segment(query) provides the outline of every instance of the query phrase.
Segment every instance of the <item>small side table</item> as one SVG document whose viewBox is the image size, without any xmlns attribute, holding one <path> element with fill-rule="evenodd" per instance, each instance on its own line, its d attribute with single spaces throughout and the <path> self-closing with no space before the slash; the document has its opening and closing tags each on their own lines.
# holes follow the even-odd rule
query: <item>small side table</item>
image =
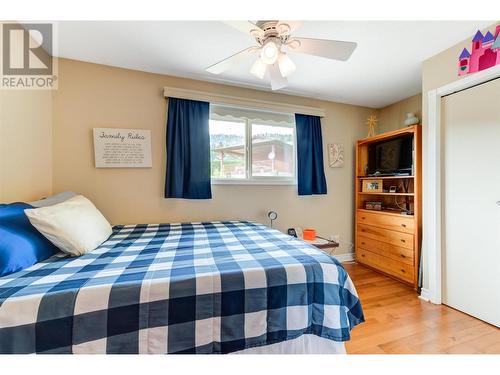
<svg viewBox="0 0 500 375">
<path fill-rule="evenodd" d="M 315 240 L 303 240 L 306 242 L 312 245 L 330 255 L 331 255 L 334 250 L 335 249 L 339 247 L 339 243 L 331 240 L 322 239 L 317 237 Z"/>
</svg>

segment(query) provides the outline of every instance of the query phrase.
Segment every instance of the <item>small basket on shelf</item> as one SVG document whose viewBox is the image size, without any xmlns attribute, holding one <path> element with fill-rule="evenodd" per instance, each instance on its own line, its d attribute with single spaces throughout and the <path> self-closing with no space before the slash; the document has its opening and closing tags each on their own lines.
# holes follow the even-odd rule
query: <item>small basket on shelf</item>
<svg viewBox="0 0 500 375">
<path fill-rule="evenodd" d="M 382 211 L 382 202 L 378 201 L 366 201 L 365 204 L 365 209 L 370 210 Z"/>
</svg>

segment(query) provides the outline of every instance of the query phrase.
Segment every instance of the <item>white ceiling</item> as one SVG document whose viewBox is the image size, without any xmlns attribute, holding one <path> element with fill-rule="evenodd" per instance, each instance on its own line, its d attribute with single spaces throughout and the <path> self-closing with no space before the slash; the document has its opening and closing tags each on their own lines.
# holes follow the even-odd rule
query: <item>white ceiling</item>
<svg viewBox="0 0 500 375">
<path fill-rule="evenodd" d="M 455 44 L 473 35 L 477 29 L 491 25 L 494 21 L 304 21 L 302 25 L 293 35 L 314 38 L 354 41 L 359 45 L 347 62 L 336 61 L 290 52 L 290 56 L 297 65 L 297 70 L 289 79 L 289 85 L 281 92 L 377 108 L 382 107 L 421 92 L 421 62 Z M 57 22 L 58 56 L 68 58 L 156 73 L 172 75 L 266 90 L 270 90 L 269 79 L 260 80 L 249 73 L 253 60 L 248 60 L 218 76 L 205 72 L 205 68 L 256 43 L 252 38 L 221 22 L 210 21 L 65 21 Z"/>
</svg>

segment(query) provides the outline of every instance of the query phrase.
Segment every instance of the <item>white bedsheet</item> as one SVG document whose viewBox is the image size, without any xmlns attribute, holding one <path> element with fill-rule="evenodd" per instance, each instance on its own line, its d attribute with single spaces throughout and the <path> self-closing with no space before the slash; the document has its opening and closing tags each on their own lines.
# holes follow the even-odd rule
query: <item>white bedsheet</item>
<svg viewBox="0 0 500 375">
<path fill-rule="evenodd" d="M 342 342 L 338 342 L 310 334 L 306 334 L 295 339 L 269 345 L 251 348 L 235 352 L 230 354 L 346 354 L 345 344 Z"/>
</svg>

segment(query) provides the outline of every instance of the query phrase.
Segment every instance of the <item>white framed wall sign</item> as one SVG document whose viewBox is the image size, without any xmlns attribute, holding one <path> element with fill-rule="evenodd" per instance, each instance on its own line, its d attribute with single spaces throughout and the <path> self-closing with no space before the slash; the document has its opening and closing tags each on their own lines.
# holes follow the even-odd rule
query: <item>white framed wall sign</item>
<svg viewBox="0 0 500 375">
<path fill-rule="evenodd" d="M 103 128 L 93 128 L 95 163 L 95 168 L 147 168 L 152 167 L 151 148 L 151 130 L 133 129 Z"/>
</svg>

